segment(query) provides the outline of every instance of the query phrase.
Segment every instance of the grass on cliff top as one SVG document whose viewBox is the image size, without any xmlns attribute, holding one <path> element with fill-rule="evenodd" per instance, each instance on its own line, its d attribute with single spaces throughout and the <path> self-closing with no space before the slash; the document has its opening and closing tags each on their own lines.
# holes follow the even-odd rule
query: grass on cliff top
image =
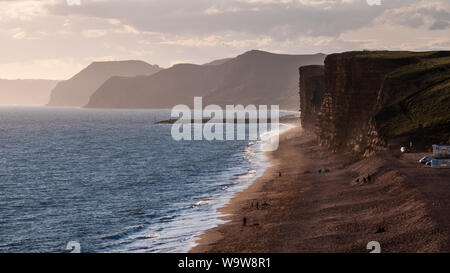
<svg viewBox="0 0 450 273">
<path fill-rule="evenodd" d="M 379 131 L 388 139 L 405 136 L 416 140 L 422 140 L 428 144 L 448 142 L 450 135 L 450 51 L 435 51 L 421 52 L 399 51 L 355 51 L 343 53 L 348 59 L 355 58 L 363 65 L 371 66 L 376 74 L 378 70 L 387 73 L 383 86 L 383 107 L 375 116 L 376 124 Z"/>
<path fill-rule="evenodd" d="M 418 94 L 384 108 L 377 116 L 377 123 L 379 123 L 382 130 L 389 137 L 401 136 L 409 132 L 415 131 L 421 127 L 426 128 L 433 128 L 450 122 L 450 80 L 437 85 Z"/>
<path fill-rule="evenodd" d="M 387 79 L 399 83 L 398 88 L 408 88 L 403 84 L 407 83 L 411 86 L 419 88 L 420 87 L 427 89 L 444 82 L 450 79 L 450 57 L 442 57 L 444 58 L 426 59 L 422 60 L 419 62 L 414 64 L 402 66 L 389 74 L 388 73 Z M 393 96 L 392 99 L 391 104 L 397 103 L 403 100 L 417 92 L 417 88 L 410 88 L 406 90 L 398 90 L 403 96 Z"/>
<path fill-rule="evenodd" d="M 400 51 L 363 51 L 356 56 L 359 58 L 366 58 L 377 59 L 388 60 L 411 59 L 418 59 L 431 58 L 450 57 L 450 51 L 432 51 L 422 52 Z"/>
<path fill-rule="evenodd" d="M 398 69 L 389 75 L 391 77 L 396 77 L 408 74 L 411 75 L 414 73 L 426 72 L 430 69 L 437 69 L 441 65 L 445 65 L 450 57 L 450 51 L 438 51 L 420 52 L 398 51 L 363 51 L 361 52 L 357 52 L 355 57 L 362 60 L 370 60 L 370 62 L 375 62 L 386 68 Z"/>
<path fill-rule="evenodd" d="M 377 114 L 376 118 L 378 126 L 385 135 L 390 138 L 405 135 L 422 134 L 422 137 L 432 139 L 433 141 L 446 142 L 450 136 L 448 128 L 450 123 L 450 57 L 440 55 L 436 58 L 427 58 L 421 59 L 416 63 L 402 66 L 392 72 L 388 75 L 388 79 L 398 84 L 394 86 L 401 95 L 392 94 L 392 101 Z M 408 87 L 411 90 L 400 90 Z"/>
<path fill-rule="evenodd" d="M 424 74 L 428 74 L 432 73 L 439 76 L 440 78 L 449 77 L 448 73 L 450 65 L 450 57 L 443 57 L 439 58 L 422 59 L 417 63 L 403 66 L 395 70 L 388 75 L 389 78 L 403 78 L 406 80 L 414 78 L 420 76 Z"/>
</svg>

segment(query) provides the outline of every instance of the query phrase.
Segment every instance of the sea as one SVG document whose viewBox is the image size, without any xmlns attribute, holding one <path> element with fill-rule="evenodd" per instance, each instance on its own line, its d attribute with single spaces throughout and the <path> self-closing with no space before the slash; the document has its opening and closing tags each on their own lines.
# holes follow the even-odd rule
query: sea
<svg viewBox="0 0 450 273">
<path fill-rule="evenodd" d="M 280 123 L 280 131 L 262 132 L 258 140 L 222 141 L 175 141 L 171 135 L 172 124 L 155 124 L 170 117 L 170 110 L 92 110 L 75 108 L 0 106 L 0 252 L 55 253 L 70 252 L 76 244 L 80 252 L 87 253 L 135 252 L 154 253 L 185 253 L 194 246 L 198 236 L 204 231 L 224 223 L 218 209 L 226 205 L 233 196 L 247 188 L 270 166 L 263 147 L 270 138 L 290 127 Z M 281 115 L 292 114 L 283 111 Z"/>
</svg>

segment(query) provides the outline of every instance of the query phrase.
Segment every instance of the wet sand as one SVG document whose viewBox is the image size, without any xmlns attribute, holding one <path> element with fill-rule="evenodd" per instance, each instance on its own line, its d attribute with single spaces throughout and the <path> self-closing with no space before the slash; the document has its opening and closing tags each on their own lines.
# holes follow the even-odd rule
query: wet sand
<svg viewBox="0 0 450 273">
<path fill-rule="evenodd" d="M 299 126 L 281 135 L 279 150 L 267 154 L 273 166 L 268 168 L 264 175 L 247 189 L 234 197 L 221 211 L 229 222 L 204 232 L 191 252 L 196 253 L 269 253 L 354 252 L 368 253 L 366 246 L 369 241 L 379 241 L 383 252 L 449 252 L 449 215 L 450 171 L 431 169 L 417 163 L 416 155 L 402 155 L 388 152 L 358 161 L 339 154 L 333 154 L 318 146 L 314 136 L 303 131 Z M 321 168 L 327 168 L 329 173 L 318 173 Z M 370 181 L 363 182 L 368 174 L 372 175 Z M 247 217 L 247 224 L 243 225 L 243 217 Z"/>
</svg>

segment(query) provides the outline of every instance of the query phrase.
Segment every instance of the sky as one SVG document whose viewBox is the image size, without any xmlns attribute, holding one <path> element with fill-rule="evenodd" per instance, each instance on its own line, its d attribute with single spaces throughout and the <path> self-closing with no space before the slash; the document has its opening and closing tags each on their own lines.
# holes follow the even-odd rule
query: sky
<svg viewBox="0 0 450 273">
<path fill-rule="evenodd" d="M 353 50 L 450 50 L 450 1 L 446 0 L 227 0 L 39 0 L 0 0 L 0 79 L 68 79 L 93 61 L 140 60 L 166 67 L 185 62 L 200 64 L 214 60 L 238 55 L 252 49 L 289 54 L 331 53 Z"/>
</svg>

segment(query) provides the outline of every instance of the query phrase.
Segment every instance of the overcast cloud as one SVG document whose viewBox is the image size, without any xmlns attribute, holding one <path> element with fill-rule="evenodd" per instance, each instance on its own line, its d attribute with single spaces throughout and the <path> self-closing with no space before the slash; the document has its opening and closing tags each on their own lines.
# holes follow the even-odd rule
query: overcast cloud
<svg viewBox="0 0 450 273">
<path fill-rule="evenodd" d="M 446 0 L 435 1 L 405 0 L 384 0 L 381 5 L 369 6 L 366 0 L 217 0 L 213 1 L 201 0 L 81 0 L 80 5 L 69 5 L 67 0 L 17 1 L 0 1 L 0 41 L 3 49 L 0 54 L 0 78 L 43 78 L 66 79 L 94 60 L 139 59 L 166 67 L 179 62 L 203 63 L 218 58 L 234 56 L 250 49 L 259 49 L 275 52 L 296 54 L 321 52 L 326 53 L 366 49 L 417 50 L 450 49 L 450 3 Z"/>
</svg>

